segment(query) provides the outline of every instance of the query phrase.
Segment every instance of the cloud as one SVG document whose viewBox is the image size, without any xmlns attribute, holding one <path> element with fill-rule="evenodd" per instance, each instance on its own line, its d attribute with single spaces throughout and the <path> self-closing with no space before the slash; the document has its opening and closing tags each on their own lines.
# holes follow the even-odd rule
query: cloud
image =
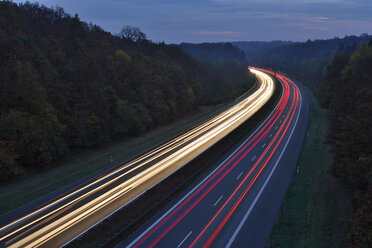
<svg viewBox="0 0 372 248">
<path fill-rule="evenodd" d="M 82 20 L 100 25 L 105 29 L 114 33 L 118 33 L 122 26 L 129 24 L 140 27 L 152 40 L 176 43 L 185 42 L 221 41 L 225 39 L 236 40 L 274 40 L 278 39 L 289 40 L 298 40 L 333 37 L 337 35 L 348 34 L 357 34 L 365 32 L 372 33 L 372 0 L 366 0 L 186 0 L 62 0 L 38 0 L 39 2 L 48 6 L 61 6 L 70 14 L 78 13 Z M 25 2 L 17 0 L 15 2 Z"/>
<path fill-rule="evenodd" d="M 331 18 L 325 17 L 319 17 L 316 19 L 322 20 L 326 20 L 324 21 L 331 20 Z"/>
</svg>

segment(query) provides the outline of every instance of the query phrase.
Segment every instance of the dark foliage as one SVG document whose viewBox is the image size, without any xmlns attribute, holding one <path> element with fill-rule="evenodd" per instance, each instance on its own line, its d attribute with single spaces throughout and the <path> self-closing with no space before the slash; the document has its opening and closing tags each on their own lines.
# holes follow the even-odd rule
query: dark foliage
<svg viewBox="0 0 372 248">
<path fill-rule="evenodd" d="M 351 56 L 344 53 L 334 56 L 331 63 L 327 68 L 325 80 L 322 104 L 329 109 L 330 133 L 329 131 L 328 141 L 332 146 L 334 154 L 334 158 L 332 168 L 333 173 L 340 178 L 355 191 L 355 200 L 357 207 L 355 214 L 351 221 L 351 231 L 349 235 L 350 241 L 353 247 L 372 247 L 372 139 L 372 66 L 372 45 L 361 45 Z"/>
<path fill-rule="evenodd" d="M 243 51 L 234 46 L 230 43 L 202 43 L 198 44 L 182 43 L 181 48 L 192 56 L 197 60 L 201 62 L 209 68 L 211 72 L 212 80 L 214 83 L 211 87 L 212 92 L 215 92 L 216 97 L 213 97 L 208 100 L 208 103 L 215 104 L 222 100 L 225 101 L 235 96 L 240 95 L 248 89 L 247 86 L 253 86 L 248 83 L 254 81 L 251 74 L 248 78 L 244 73 L 247 69 L 247 59 Z"/>
<path fill-rule="evenodd" d="M 186 43 L 182 43 L 180 46 L 187 52 L 191 54 L 195 58 L 200 61 L 206 64 L 217 65 L 223 63 L 229 62 L 229 63 L 233 62 L 244 65 L 248 65 L 247 60 L 245 53 L 237 47 L 232 45 L 231 43 L 204 43 L 196 44 Z"/>
<path fill-rule="evenodd" d="M 220 102 L 237 95 L 250 86 L 247 68 L 235 65 L 224 65 L 219 71 L 198 62 L 184 52 L 179 46 L 153 43 L 138 29 L 129 26 L 120 36 L 112 35 L 95 25 L 82 22 L 77 15 L 72 17 L 60 8 L 52 9 L 28 2 L 18 5 L 8 1 L 1 1 L 0 6 L 0 177 L 3 181 L 18 174 L 26 168 L 39 168 L 49 164 L 70 152 L 98 146 L 111 141 L 143 133 L 150 129 L 176 119 L 203 104 Z"/>
<path fill-rule="evenodd" d="M 323 79 L 325 74 L 326 67 L 330 62 L 334 54 L 338 52 L 342 52 L 349 55 L 361 44 L 368 44 L 368 43 L 372 37 L 365 34 L 360 35 L 362 36 L 347 36 L 344 38 L 337 38 L 326 40 L 318 40 L 285 44 L 277 42 L 255 54 L 257 55 L 248 61 L 256 66 L 270 68 L 274 70 L 289 73 L 291 76 L 300 80 L 309 87 L 318 98 L 320 98 Z"/>
<path fill-rule="evenodd" d="M 265 42 L 261 41 L 244 41 L 232 42 L 233 45 L 237 47 L 241 50 L 244 51 L 247 57 L 249 63 L 250 63 L 254 62 L 256 58 L 261 56 L 262 53 L 268 50 L 272 49 L 291 44 L 293 44 L 293 42 L 289 41 L 282 41 L 278 40 L 278 41 Z"/>
</svg>

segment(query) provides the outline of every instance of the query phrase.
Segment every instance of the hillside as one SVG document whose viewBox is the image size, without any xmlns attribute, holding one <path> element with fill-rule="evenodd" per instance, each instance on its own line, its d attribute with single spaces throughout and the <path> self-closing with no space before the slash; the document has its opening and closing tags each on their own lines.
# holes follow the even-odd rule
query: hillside
<svg viewBox="0 0 372 248">
<path fill-rule="evenodd" d="M 353 218 L 348 222 L 350 232 L 348 236 L 350 242 L 353 247 L 371 247 L 372 243 L 372 149 L 371 139 L 372 135 L 371 123 L 372 119 L 372 42 L 368 45 L 362 45 L 351 55 L 343 53 L 339 54 L 333 58 L 331 63 L 327 68 L 325 79 L 323 95 L 323 105 L 329 109 L 329 114 L 330 130 L 328 136 L 327 141 L 332 147 L 332 151 L 334 155 L 332 166 L 332 172 L 339 178 L 354 192 L 354 200 L 356 207 Z"/>
<path fill-rule="evenodd" d="M 300 80 L 308 86 L 318 98 L 320 98 L 323 79 L 327 66 L 331 61 L 332 57 L 338 52 L 342 52 L 350 54 L 361 44 L 366 44 L 372 39 L 372 35 L 363 34 L 359 36 L 346 36 L 343 38 L 336 38 L 324 40 L 318 40 L 303 42 L 279 41 L 264 42 L 256 41 L 244 41 L 228 43 L 202 43 L 198 44 L 182 43 L 181 47 L 195 58 L 203 63 L 215 65 L 219 63 L 228 62 L 232 62 L 251 65 L 264 68 L 269 68 L 276 71 L 280 71 Z M 247 58 L 241 58 L 245 54 Z"/>
<path fill-rule="evenodd" d="M 371 139 L 372 133 L 371 125 L 372 117 L 372 41 L 368 45 L 362 44 L 358 47 L 340 48 L 337 53 L 329 59 L 329 64 L 324 66 L 324 74 L 321 78 L 322 85 L 318 89 L 318 97 L 323 109 L 310 92 L 310 121 L 302 154 L 298 163 L 297 171 L 290 186 L 277 223 L 272 232 L 270 240 L 266 247 L 338 247 L 372 247 L 372 179 Z"/>
<path fill-rule="evenodd" d="M 247 65 L 247 59 L 244 51 L 239 49 L 231 43 L 202 43 L 198 44 L 184 43 L 180 43 L 181 48 L 190 54 L 199 61 L 200 61 L 206 64 L 210 64 L 215 65 L 219 63 L 228 62 L 232 62 Z"/>
<path fill-rule="evenodd" d="M 98 147 L 105 143 L 131 136 L 143 134 L 148 130 L 172 121 L 196 109 L 201 105 L 222 102 L 240 94 L 251 87 L 253 81 L 245 66 L 223 66 L 218 70 L 199 63 L 178 46 L 154 43 L 146 39 L 143 33 L 133 37 L 130 32 L 124 32 L 119 35 L 113 35 L 103 30 L 99 26 L 82 22 L 77 15 L 71 16 L 59 7 L 53 9 L 27 2 L 19 5 L 3 0 L 0 4 L 0 82 L 0 180 L 5 181 L 26 173 L 28 169 L 37 170 L 51 166 L 54 161 L 83 149 Z M 126 31 L 139 31 L 128 26 Z"/>
<path fill-rule="evenodd" d="M 273 41 L 269 42 L 257 41 L 242 41 L 238 42 L 232 42 L 232 44 L 240 49 L 240 50 L 244 51 L 247 57 L 248 62 L 252 61 L 263 52 L 268 50 L 271 49 L 291 44 L 294 42 L 288 41 Z"/>
<path fill-rule="evenodd" d="M 360 36 L 347 36 L 343 38 L 337 38 L 325 40 L 318 40 L 303 42 L 291 43 L 267 49 L 261 50 L 256 56 L 249 60 L 250 64 L 260 67 L 269 68 L 289 74 L 306 84 L 319 99 L 321 93 L 320 91 L 325 71 L 327 66 L 330 62 L 333 55 L 341 51 L 350 55 L 360 44 L 367 44 L 372 39 L 372 35 L 363 34 Z"/>
</svg>

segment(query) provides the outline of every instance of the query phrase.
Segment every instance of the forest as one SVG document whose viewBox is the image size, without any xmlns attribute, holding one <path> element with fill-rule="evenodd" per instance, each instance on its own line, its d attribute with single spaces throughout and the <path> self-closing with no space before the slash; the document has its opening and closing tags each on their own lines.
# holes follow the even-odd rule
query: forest
<svg viewBox="0 0 372 248">
<path fill-rule="evenodd" d="M 232 99 L 252 87 L 255 79 L 248 71 L 245 64 L 233 63 L 221 63 L 213 66 L 200 63 L 178 46 L 152 42 L 137 28 L 125 26 L 119 34 L 112 34 L 93 24 L 81 21 L 78 15 L 71 16 L 60 7 L 50 8 L 34 3 L 17 4 L 10 1 L 0 1 L 0 8 L 0 118 L 0 181 L 5 182 L 25 175 L 30 170 L 35 171 L 52 167 L 55 161 L 82 150 L 102 146 L 103 144 L 143 134 L 152 129 L 181 117 L 196 110 L 200 105 L 215 104 Z"/>
<path fill-rule="evenodd" d="M 220 42 L 222 43 L 199 43 L 201 44 L 182 43 L 180 44 L 181 48 L 192 55 L 195 58 L 205 64 L 210 64 L 214 65 L 224 63 L 235 63 L 247 65 L 248 63 L 246 55 L 244 51 L 235 46 L 231 43 L 227 42 L 226 43 Z"/>
<path fill-rule="evenodd" d="M 286 73 L 302 82 L 320 99 L 322 92 L 322 86 L 327 67 L 336 53 L 345 53 L 351 55 L 360 44 L 367 44 L 372 38 L 372 36 L 365 33 L 358 36 L 353 35 L 342 38 L 337 37 L 325 40 L 307 40 L 306 42 L 276 41 L 267 42 L 257 41 L 250 41 L 210 43 L 191 44 L 182 42 L 181 47 L 195 58 L 200 61 L 206 64 L 214 64 L 232 62 L 252 65 L 258 67 L 266 68 Z"/>
<path fill-rule="evenodd" d="M 323 86 L 322 102 L 323 106 L 329 109 L 329 116 L 330 130 L 328 135 L 327 142 L 331 145 L 334 156 L 332 167 L 332 172 L 353 190 L 356 207 L 354 214 L 350 221 L 350 232 L 348 237 L 353 247 L 371 247 L 372 243 L 372 145 L 371 137 L 372 137 L 372 62 L 372 41 L 367 45 L 363 44 L 358 47 L 354 53 L 350 54 L 343 52 L 336 54 L 327 68 Z"/>
<path fill-rule="evenodd" d="M 295 42 L 289 41 L 285 41 L 277 40 L 275 41 L 266 42 L 264 41 L 240 41 L 232 42 L 231 44 L 235 46 L 241 50 L 244 51 L 247 57 L 248 63 L 252 63 L 256 58 L 260 57 L 262 53 L 268 50 L 280 47 L 283 47 L 287 45 L 293 44 Z"/>
<path fill-rule="evenodd" d="M 108 143 L 144 134 L 150 130 L 175 120 L 196 110 L 201 106 L 225 102 L 243 93 L 253 85 L 255 79 L 247 70 L 247 63 L 283 72 L 305 84 L 328 110 L 330 129 L 327 139 L 334 155 L 331 172 L 354 191 L 355 212 L 348 223 L 350 231 L 348 235 L 352 247 L 369 247 L 372 243 L 372 127 L 372 36 L 365 34 L 358 36 L 301 42 L 276 41 L 271 43 L 257 42 L 212 43 L 171 45 L 151 42 L 137 27 L 125 26 L 119 34 L 112 34 L 93 24 L 81 21 L 78 15 L 72 16 L 59 7 L 50 8 L 34 3 L 15 4 L 9 1 L 0 1 L 0 182 L 8 183 L 23 177 L 30 171 L 44 170 L 53 167 L 55 162 L 72 154 L 89 149 L 98 148 Z"/>
<path fill-rule="evenodd" d="M 326 68 L 335 54 L 339 52 L 350 54 L 361 44 L 368 44 L 369 40 L 372 39 L 372 36 L 367 34 L 362 34 L 359 36 L 346 36 L 342 38 L 337 37 L 332 39 L 322 40 L 308 40 L 305 42 L 295 42 L 291 43 L 281 42 L 275 42 L 267 43 L 265 49 L 258 50 L 249 60 L 249 63 L 259 67 L 270 68 L 276 71 L 281 71 L 288 74 L 304 83 L 314 93 L 317 98 L 321 97 L 322 92 L 321 92 L 323 80 L 326 72 Z M 246 48 L 242 45 L 250 46 L 250 43 L 238 43 L 239 47 Z"/>
<path fill-rule="evenodd" d="M 358 36 L 347 36 L 340 38 L 302 42 L 285 42 L 281 41 L 267 42 L 238 42 L 232 43 L 250 55 L 247 59 L 249 63 L 259 67 L 269 68 L 286 74 L 304 84 L 312 91 L 324 108 L 328 109 L 329 132 L 325 140 L 330 145 L 333 158 L 329 173 L 333 175 L 352 192 L 354 206 L 351 214 L 351 218 L 344 221 L 348 231 L 347 236 L 349 243 L 346 247 L 350 246 L 358 248 L 372 247 L 372 144 L 371 140 L 372 130 L 372 35 L 362 34 Z M 343 215 L 338 217 L 343 220 Z"/>
<path fill-rule="evenodd" d="M 347 36 L 341 39 L 339 38 L 292 43 L 261 50 L 255 57 L 251 57 L 254 65 L 268 68 L 285 73 L 307 86 L 315 95 L 320 102 L 328 111 L 329 132 L 326 139 L 331 148 L 333 158 L 330 173 L 340 180 L 353 194 L 354 209 L 350 219 L 345 220 L 348 231 L 349 246 L 359 248 L 372 246 L 372 144 L 371 140 L 372 134 L 372 46 L 372 36 L 365 34 L 358 36 Z"/>
</svg>

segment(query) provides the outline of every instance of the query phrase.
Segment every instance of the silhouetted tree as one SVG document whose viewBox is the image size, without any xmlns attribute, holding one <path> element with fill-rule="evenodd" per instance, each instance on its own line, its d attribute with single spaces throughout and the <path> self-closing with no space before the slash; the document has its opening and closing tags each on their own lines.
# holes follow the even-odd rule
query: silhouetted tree
<svg viewBox="0 0 372 248">
<path fill-rule="evenodd" d="M 132 27 L 134 26 L 127 25 L 121 29 L 120 34 L 119 32 L 120 37 L 130 40 L 135 42 L 144 40 L 146 39 L 146 35 L 137 27 Z"/>
</svg>

